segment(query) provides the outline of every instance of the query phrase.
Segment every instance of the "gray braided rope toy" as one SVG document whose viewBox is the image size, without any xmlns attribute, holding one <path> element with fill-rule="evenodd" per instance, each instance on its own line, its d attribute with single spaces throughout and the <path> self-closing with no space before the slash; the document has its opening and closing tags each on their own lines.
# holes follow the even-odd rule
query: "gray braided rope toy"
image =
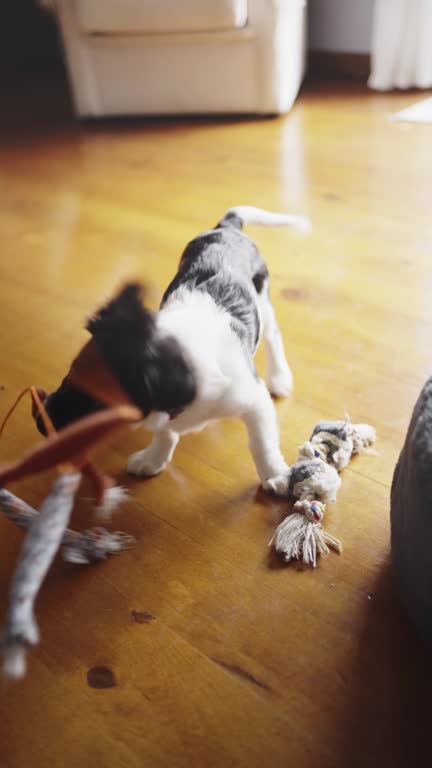
<svg viewBox="0 0 432 768">
<path fill-rule="evenodd" d="M 38 512 L 5 489 L 0 489 L 0 510 L 19 527 L 26 529 L 27 533 L 12 580 L 4 630 L 1 639 L 1 649 L 4 659 L 4 672 L 7 677 L 21 678 L 26 672 L 26 649 L 39 643 L 39 630 L 34 614 L 34 604 L 43 581 L 59 548 L 62 548 L 63 559 L 69 562 L 84 564 L 104 559 L 107 555 L 122 551 L 133 543 L 133 538 L 118 532 L 111 533 L 104 529 L 96 528 L 80 533 L 71 531 L 67 527 L 81 475 L 79 471 L 59 475 Z"/>
<path fill-rule="evenodd" d="M 89 564 L 106 559 L 109 555 L 118 553 L 126 549 L 134 543 L 134 538 L 123 532 L 111 532 L 102 527 L 94 527 L 81 532 L 77 532 L 69 529 L 65 530 L 60 544 L 63 561 L 78 564 Z M 20 528 L 25 530 L 29 528 L 35 518 L 39 513 L 33 508 L 21 499 L 5 489 L 0 489 L 0 509 L 8 519 Z"/>
</svg>

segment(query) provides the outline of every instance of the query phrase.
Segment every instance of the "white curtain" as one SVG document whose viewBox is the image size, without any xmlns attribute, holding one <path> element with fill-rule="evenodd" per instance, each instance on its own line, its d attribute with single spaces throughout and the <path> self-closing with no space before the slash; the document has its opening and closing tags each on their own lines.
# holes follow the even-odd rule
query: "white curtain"
<svg viewBox="0 0 432 768">
<path fill-rule="evenodd" d="M 372 36 L 372 65 L 369 83 L 370 87 L 377 90 L 389 90 L 394 88 L 405 89 L 413 87 L 424 88 L 432 88 L 432 0 L 375 0 Z"/>
</svg>

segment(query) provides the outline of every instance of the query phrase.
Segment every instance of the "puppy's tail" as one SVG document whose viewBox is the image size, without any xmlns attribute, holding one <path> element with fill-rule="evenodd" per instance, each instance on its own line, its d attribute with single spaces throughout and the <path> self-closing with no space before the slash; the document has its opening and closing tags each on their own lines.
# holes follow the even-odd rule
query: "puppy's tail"
<svg viewBox="0 0 432 768">
<path fill-rule="evenodd" d="M 271 227 L 289 226 L 302 233 L 308 233 L 311 229 L 311 223 L 308 217 L 303 215 L 296 215 L 281 213 L 271 212 L 251 206 L 237 206 L 229 209 L 217 226 L 218 227 L 232 227 L 241 231 L 244 224 L 254 224 Z"/>
</svg>

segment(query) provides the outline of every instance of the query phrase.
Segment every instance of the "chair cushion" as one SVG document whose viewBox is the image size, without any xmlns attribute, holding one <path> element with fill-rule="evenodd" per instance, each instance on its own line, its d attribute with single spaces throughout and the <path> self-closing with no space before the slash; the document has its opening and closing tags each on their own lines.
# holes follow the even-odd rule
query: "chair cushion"
<svg viewBox="0 0 432 768">
<path fill-rule="evenodd" d="M 245 26 L 247 19 L 247 0 L 76 0 L 76 8 L 79 25 L 84 32 L 92 34 L 128 34 L 217 31 Z"/>
</svg>

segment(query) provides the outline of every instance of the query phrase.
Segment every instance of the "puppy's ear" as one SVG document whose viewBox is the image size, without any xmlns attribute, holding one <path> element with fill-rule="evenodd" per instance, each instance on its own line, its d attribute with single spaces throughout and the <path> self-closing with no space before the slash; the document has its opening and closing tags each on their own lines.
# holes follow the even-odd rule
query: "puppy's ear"
<svg viewBox="0 0 432 768">
<path fill-rule="evenodd" d="M 155 343 L 156 325 L 154 314 L 144 308 L 142 301 L 145 288 L 141 285 L 134 282 L 124 286 L 117 295 L 97 312 L 87 323 L 87 330 L 92 334 L 94 343 L 109 369 L 130 399 L 145 413 L 149 410 L 150 391 L 159 388 L 157 358 L 157 347 Z"/>
<path fill-rule="evenodd" d="M 124 286 L 119 293 L 88 320 L 86 327 L 97 343 L 110 340 L 113 345 L 117 341 L 123 343 L 129 339 L 141 338 L 153 331 L 155 323 L 153 314 L 143 306 L 144 288 L 140 283 L 131 283 Z"/>
</svg>

